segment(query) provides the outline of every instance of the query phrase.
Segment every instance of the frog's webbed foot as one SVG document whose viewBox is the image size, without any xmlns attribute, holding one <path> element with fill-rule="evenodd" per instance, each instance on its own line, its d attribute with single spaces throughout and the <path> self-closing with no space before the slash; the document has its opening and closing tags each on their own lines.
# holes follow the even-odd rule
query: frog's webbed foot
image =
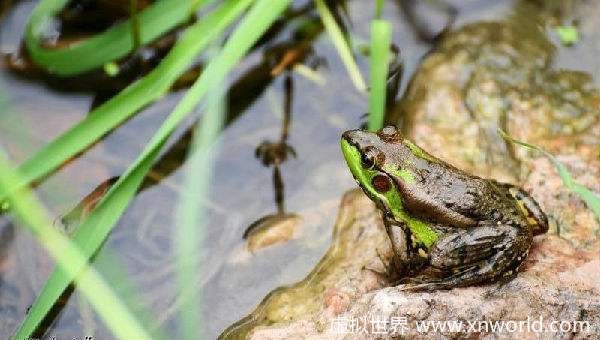
<svg viewBox="0 0 600 340">
<path fill-rule="evenodd" d="M 401 286 L 400 290 L 415 291 L 427 291 L 480 284 L 496 280 L 513 278 L 519 266 L 527 255 L 531 237 L 531 233 L 526 230 L 504 225 L 489 224 L 465 230 L 460 230 L 455 233 L 449 234 L 439 239 L 430 252 L 430 266 L 425 272 L 429 271 L 437 275 L 430 275 L 426 273 L 415 278 L 405 285 Z"/>
</svg>

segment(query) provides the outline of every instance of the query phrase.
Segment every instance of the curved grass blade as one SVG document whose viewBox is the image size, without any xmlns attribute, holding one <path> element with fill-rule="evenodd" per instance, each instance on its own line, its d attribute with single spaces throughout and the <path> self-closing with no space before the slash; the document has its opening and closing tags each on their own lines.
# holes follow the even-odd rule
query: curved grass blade
<svg viewBox="0 0 600 340">
<path fill-rule="evenodd" d="M 167 139 L 183 119 L 193 110 L 209 89 L 223 82 L 227 74 L 248 51 L 289 4 L 290 0 L 257 0 L 255 5 L 251 9 L 233 33 L 217 56 L 210 61 L 205 70 L 168 117 L 134 163 L 127 170 L 112 187 L 90 215 L 75 232 L 73 239 L 88 259 L 92 257 L 100 247 L 131 200 L 146 174 L 156 159 Z M 40 295 L 31 308 L 44 315 L 49 311 L 52 306 L 48 301 L 55 301 L 74 278 L 73 272 L 78 273 L 83 267 L 71 268 L 71 272 L 54 271 Z M 30 331 L 19 330 L 19 334 L 25 337 L 32 335 Z M 237 0 L 237 3 L 249 4 L 252 0 Z"/>
<path fill-rule="evenodd" d="M 498 129 L 499 134 L 505 139 L 511 142 L 542 153 L 545 156 L 553 163 L 564 185 L 570 190 L 574 192 L 585 202 L 589 209 L 591 209 L 598 219 L 600 220 L 600 197 L 586 187 L 576 181 L 573 178 L 566 167 L 560 162 L 553 155 L 537 146 L 515 139 L 502 130 Z"/>
<path fill-rule="evenodd" d="M 135 48 L 135 44 L 132 38 L 132 25 L 127 21 L 116 25 L 102 33 L 80 42 L 58 49 L 47 49 L 41 45 L 40 36 L 56 14 L 67 4 L 69 0 L 42 0 L 33 11 L 27 24 L 25 40 L 28 51 L 33 61 L 52 73 L 63 76 L 75 75 L 102 66 L 107 63 L 125 56 Z M 173 28 L 189 20 L 191 9 L 189 0 L 159 0 L 139 13 L 136 17 L 140 24 L 139 40 L 141 44 L 146 44 L 161 36 Z"/>
<path fill-rule="evenodd" d="M 366 88 L 365 82 L 355 61 L 350 47 L 342 31 L 337 24 L 332 14 L 323 0 L 315 0 L 316 7 L 318 11 L 324 26 L 330 37 L 354 85 L 360 92 L 364 92 Z"/>
<path fill-rule="evenodd" d="M 72 277 L 77 277 L 76 282 L 80 290 L 95 309 L 115 336 L 122 339 L 149 339 L 150 336 L 137 319 L 125 305 L 121 303 L 119 298 L 109 285 L 95 269 L 87 266 L 88 258 L 78 247 L 65 236 L 53 227 L 52 220 L 42 205 L 28 189 L 14 191 L 8 198 L 13 212 L 47 250 L 51 256 L 55 259 L 60 271 Z M 0 187 L 8 187 L 10 183 L 19 181 L 17 173 L 10 167 L 3 153 L 0 157 Z M 14 339 L 30 339 L 30 334 L 17 334 Z M 30 311 L 29 316 L 36 311 Z M 84 270 L 83 275 L 78 275 Z"/>
<path fill-rule="evenodd" d="M 371 23 L 370 74 L 369 108 L 368 125 L 369 131 L 378 131 L 382 126 L 384 121 L 386 101 L 386 84 L 390 55 L 391 33 L 391 26 L 389 22 L 377 19 Z"/>
<path fill-rule="evenodd" d="M 132 84 L 105 103 L 94 110 L 83 120 L 39 150 L 19 167 L 20 178 L 21 182 L 13 183 L 14 187 L 4 189 L 14 190 L 40 179 L 57 168 L 66 161 L 86 148 L 127 119 L 144 106 L 158 99 L 165 94 L 178 77 L 185 71 L 195 58 L 208 44 L 216 39 L 249 5 L 248 1 L 227 0 L 223 5 L 206 16 L 199 22 L 189 27 L 170 52 L 153 71 L 143 78 Z M 4 199 L 6 192 L 3 188 L 0 192 L 0 202 Z"/>
</svg>

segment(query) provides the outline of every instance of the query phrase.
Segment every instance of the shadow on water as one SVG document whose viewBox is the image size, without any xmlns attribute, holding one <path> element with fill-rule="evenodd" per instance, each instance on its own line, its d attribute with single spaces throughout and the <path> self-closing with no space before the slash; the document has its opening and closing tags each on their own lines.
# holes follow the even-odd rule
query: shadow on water
<svg viewBox="0 0 600 340">
<path fill-rule="evenodd" d="M 294 221 L 299 221 L 299 216 L 294 213 L 287 213 L 285 208 L 284 199 L 284 184 L 281 172 L 281 165 L 287 160 L 290 155 L 296 158 L 296 153 L 293 147 L 288 144 L 288 139 L 291 122 L 292 111 L 291 113 L 293 90 L 293 79 L 289 70 L 285 72 L 284 91 L 283 114 L 279 141 L 273 142 L 265 139 L 256 149 L 255 155 L 265 167 L 273 167 L 272 180 L 274 192 L 274 199 L 276 207 L 276 213 L 263 216 L 251 224 L 244 232 L 242 237 L 247 240 L 250 250 L 253 251 L 260 247 L 270 245 L 282 241 L 287 241 L 293 234 L 295 224 Z M 251 236 L 264 234 L 277 229 L 283 229 L 277 238 L 270 237 L 267 241 L 259 241 L 251 242 Z M 257 236 L 253 239 L 261 239 Z"/>
</svg>

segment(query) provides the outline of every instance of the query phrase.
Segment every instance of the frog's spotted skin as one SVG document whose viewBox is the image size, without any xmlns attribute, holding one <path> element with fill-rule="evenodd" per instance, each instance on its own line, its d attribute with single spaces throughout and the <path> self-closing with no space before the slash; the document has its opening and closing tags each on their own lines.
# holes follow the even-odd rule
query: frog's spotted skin
<svg viewBox="0 0 600 340">
<path fill-rule="evenodd" d="M 534 235 L 547 232 L 547 218 L 535 201 L 521 189 L 512 185 L 477 177 L 464 172 L 432 156 L 405 138 L 393 127 L 387 127 L 378 133 L 355 130 L 344 132 L 342 139 L 342 150 L 351 172 L 361 187 L 383 212 L 386 226 L 396 257 L 397 267 L 411 277 L 404 289 L 419 290 L 445 289 L 494 281 L 515 276 L 519 266 L 526 257 Z"/>
</svg>

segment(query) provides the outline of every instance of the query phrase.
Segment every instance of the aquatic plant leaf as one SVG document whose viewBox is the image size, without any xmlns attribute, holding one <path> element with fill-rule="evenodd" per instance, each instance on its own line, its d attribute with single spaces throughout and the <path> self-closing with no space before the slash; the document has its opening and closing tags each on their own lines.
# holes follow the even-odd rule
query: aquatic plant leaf
<svg viewBox="0 0 600 340">
<path fill-rule="evenodd" d="M 342 31 L 336 22 L 332 14 L 323 0 L 315 0 L 316 7 L 318 11 L 324 26 L 332 41 L 354 85 L 360 92 L 364 92 L 366 88 L 365 82 L 356 63 L 351 49 Z"/>
<path fill-rule="evenodd" d="M 93 268 L 88 265 L 88 258 L 80 248 L 66 236 L 53 227 L 52 219 L 44 207 L 29 189 L 14 191 L 8 197 L 12 212 L 22 223 L 38 240 L 55 260 L 58 266 L 57 271 L 76 279 L 77 285 L 81 292 L 94 308 L 116 337 L 134 339 L 149 339 L 150 335 L 137 318 L 120 299 L 106 280 Z M 0 187 L 9 187 L 11 182 L 19 182 L 18 175 L 12 168 L 3 153 L 0 156 Z M 39 314 L 40 310 L 31 308 L 23 325 L 34 326 L 28 320 L 42 319 L 46 313 Z M 20 332 L 15 335 L 14 339 L 29 339 L 35 327 L 23 327 L 24 332 Z M 62 293 L 62 287 L 55 287 L 49 286 L 50 290 L 55 289 Z M 56 301 L 52 299 L 50 306 Z"/>
<path fill-rule="evenodd" d="M 21 182 L 11 184 L 15 187 L 0 189 L 0 201 L 3 201 L 6 192 L 17 189 L 40 179 L 54 170 L 72 157 L 83 151 L 89 146 L 130 117 L 144 106 L 158 99 L 165 94 L 178 77 L 185 71 L 197 56 L 208 44 L 218 38 L 225 29 L 247 8 L 250 2 L 246 1 L 227 0 L 221 6 L 205 16 L 197 23 L 189 27 L 167 55 L 156 68 L 143 78 L 130 85 L 110 100 L 90 112 L 88 116 L 39 150 L 18 167 Z"/>
<path fill-rule="evenodd" d="M 290 0 L 257 0 L 227 41 L 219 53 L 210 61 L 205 70 L 167 118 L 136 160 L 111 188 L 85 221 L 76 230 L 73 239 L 88 259 L 94 255 L 105 240 L 133 197 L 144 177 L 156 159 L 167 139 L 187 115 L 195 108 L 198 103 L 211 88 L 223 82 L 226 76 L 239 61 L 250 49 L 289 4 Z M 62 292 L 75 277 L 83 268 L 83 264 L 76 268 L 70 268 L 70 272 L 63 272 L 59 270 L 53 272 L 42 292 L 30 309 L 36 310 L 36 314 L 44 314 L 48 312 L 52 306 L 48 302 L 58 300 L 57 287 L 63 287 Z M 249 5 L 253 0 L 236 0 L 236 4 Z M 27 338 L 31 332 L 19 332 Z"/>
<path fill-rule="evenodd" d="M 574 180 L 566 167 L 560 162 L 553 155 L 537 146 L 521 141 L 515 139 L 502 130 L 498 129 L 499 133 L 502 137 L 511 142 L 542 153 L 545 156 L 553 163 L 564 185 L 570 190 L 576 193 L 586 204 L 589 209 L 591 209 L 598 219 L 600 219 L 600 197 L 593 192 L 588 188 Z"/>
<path fill-rule="evenodd" d="M 59 298 L 69 285 L 79 274 L 83 278 L 88 270 L 84 270 L 87 262 L 93 255 L 104 241 L 108 233 L 102 231 L 108 227 L 112 227 L 118 220 L 131 200 L 152 165 L 152 159 L 149 158 L 128 175 L 127 181 L 118 181 L 83 223 L 76 230 L 72 241 L 81 251 L 84 261 L 72 264 L 67 271 L 57 268 L 52 272 L 39 295 L 30 308 L 27 317 L 22 323 L 14 337 L 18 339 L 26 339 L 31 337 L 33 333 L 40 324 Z M 157 157 L 159 150 L 150 156 Z"/>
<path fill-rule="evenodd" d="M 123 57 L 132 52 L 135 46 L 132 37 L 132 25 L 127 21 L 117 24 L 102 33 L 88 39 L 75 43 L 63 48 L 46 48 L 41 45 L 40 38 L 44 31 L 46 26 L 53 18 L 70 0 L 42 0 L 33 11 L 29 19 L 26 29 L 25 42 L 31 59 L 37 64 L 45 68 L 51 73 L 62 76 L 74 75 L 100 67 L 107 63 Z M 150 42 L 190 19 L 191 9 L 189 0 L 159 0 L 138 13 L 137 18 L 140 25 L 140 43 L 145 44 Z"/>
<path fill-rule="evenodd" d="M 369 108 L 368 125 L 369 131 L 377 131 L 382 127 L 385 115 L 386 97 L 386 85 L 390 56 L 391 32 L 392 27 L 389 22 L 382 20 L 373 20 L 371 24 L 370 72 Z"/>
</svg>

